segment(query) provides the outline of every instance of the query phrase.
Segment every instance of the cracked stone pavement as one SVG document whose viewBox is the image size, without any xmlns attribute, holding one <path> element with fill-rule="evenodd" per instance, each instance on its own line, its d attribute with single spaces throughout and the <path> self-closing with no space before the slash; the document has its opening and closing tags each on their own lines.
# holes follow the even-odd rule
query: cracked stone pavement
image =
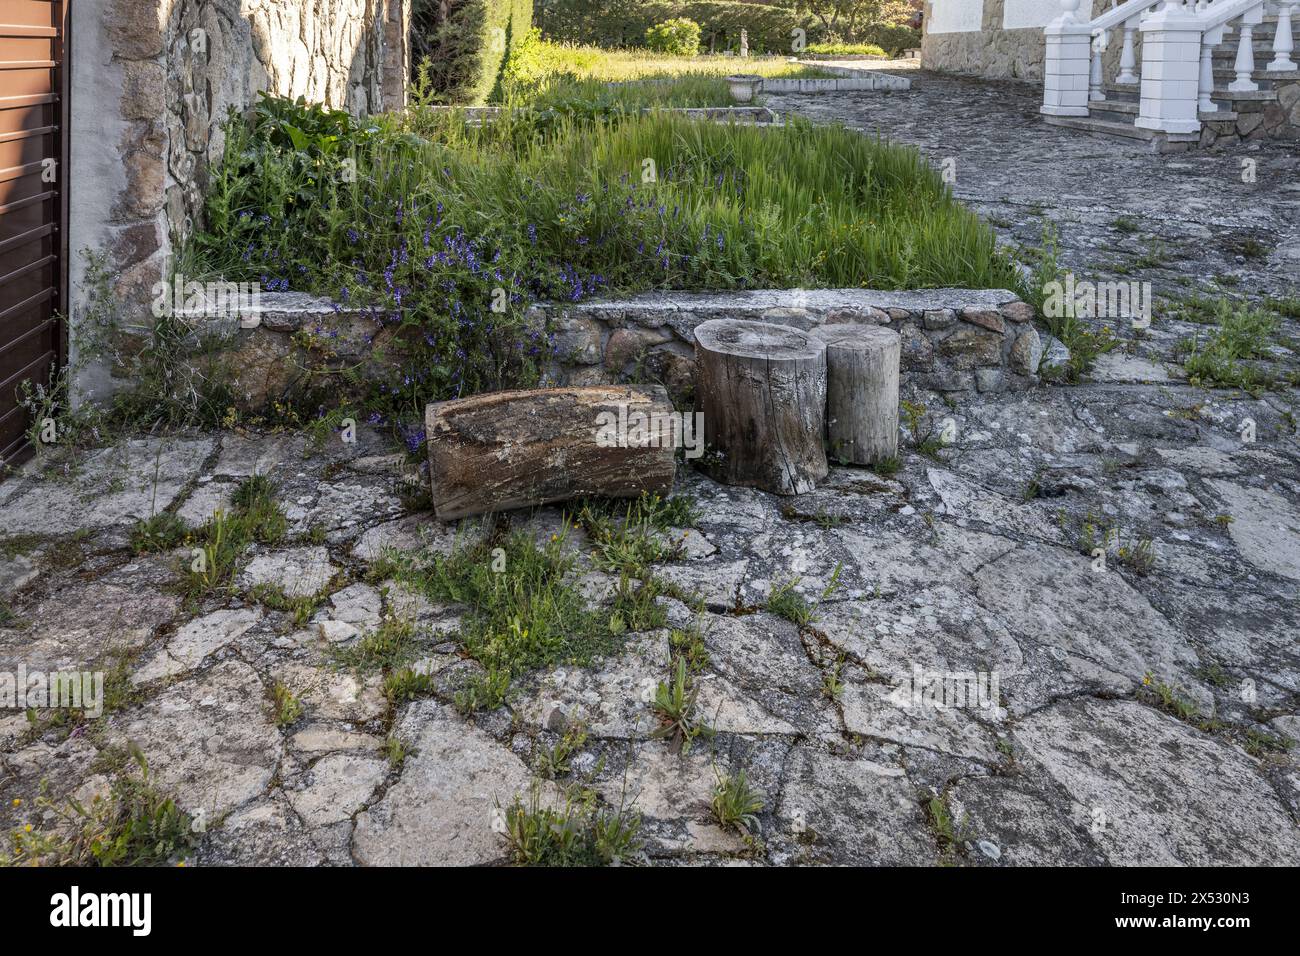
<svg viewBox="0 0 1300 956">
<path fill-rule="evenodd" d="M 1293 753 L 1251 747 L 1251 739 L 1300 737 L 1300 444 L 1283 416 L 1288 398 L 1106 381 L 932 407 L 956 424 L 958 440 L 931 459 L 909 451 L 894 477 L 839 466 L 816 493 L 789 499 L 723 486 L 684 469 L 675 492 L 694 498 L 699 514 L 688 555 L 655 571 L 705 602 L 698 614 L 667 597 L 672 624 L 695 618 L 711 656 L 700 699 L 718 735 L 686 756 L 670 754 L 640 690 L 665 676 L 668 632 L 628 634 L 620 651 L 587 667 L 539 671 L 518 682 L 509 706 L 467 719 L 449 705 L 451 689 L 472 664 L 455 654 L 455 608 L 434 607 L 395 586 L 366 584 L 367 569 L 385 548 L 448 550 L 482 532 L 477 518 L 451 528 L 407 507 L 398 451 L 377 434 L 313 453 L 299 435 L 188 434 L 139 440 L 86 456 L 71 476 L 23 474 L 0 485 L 0 541 L 29 543 L 5 559 L 2 594 L 16 620 L 0 630 L 0 671 L 85 668 L 127 651 L 137 703 L 107 714 L 96 734 L 31 733 L 21 712 L 0 717 L 0 820 L 5 829 L 31 822 L 41 780 L 56 794 L 96 792 L 100 751 L 130 739 L 144 750 L 156 782 L 209 822 L 199 863 L 486 864 L 505 861 L 506 845 L 490 825 L 492 808 L 529 788 L 535 753 L 558 740 L 554 710 L 591 728 L 572 771 L 614 806 L 629 795 L 642 815 L 647 861 L 976 865 L 1142 863 L 1286 865 L 1300 863 L 1300 768 Z M 133 522 L 152 508 L 211 508 L 255 468 L 273 477 L 291 525 L 288 543 L 248 554 L 238 595 L 187 609 L 176 589 L 182 553 L 135 557 L 126 540 Z M 354 641 L 391 612 L 416 615 L 441 691 L 389 713 L 378 678 L 337 666 L 322 644 Z M 716 771 L 742 768 L 764 793 L 761 852 L 714 823 L 707 807 Z M 933 708 L 900 691 L 913 672 L 997 674 L 998 697 L 986 707 Z M 1156 561 L 1145 573 L 1108 552 L 1103 569 L 1079 545 L 1080 527 L 1089 518 L 1126 541 L 1151 540 Z M 330 594 L 309 628 L 249 597 L 249 586 L 264 582 Z M 840 584 L 803 629 L 762 608 L 772 587 L 791 580 L 814 601 L 840 567 Z M 926 815 L 933 797 L 945 799 L 957 822 L 958 848 L 946 854 Z M 303 702 L 302 718 L 278 729 L 267 697 L 281 683 Z M 1179 719 L 1164 710 L 1150 688 L 1165 684 L 1215 724 Z M 380 748 L 391 730 L 413 747 L 401 770 L 391 769 Z M 510 517 L 544 535 L 561 522 L 558 508 Z M 1244 415 L 1258 422 L 1257 442 L 1243 445 L 1235 426 Z M 821 692 L 831 668 L 844 684 L 837 700 Z M 596 579 L 592 600 L 609 599 Z"/>
</svg>

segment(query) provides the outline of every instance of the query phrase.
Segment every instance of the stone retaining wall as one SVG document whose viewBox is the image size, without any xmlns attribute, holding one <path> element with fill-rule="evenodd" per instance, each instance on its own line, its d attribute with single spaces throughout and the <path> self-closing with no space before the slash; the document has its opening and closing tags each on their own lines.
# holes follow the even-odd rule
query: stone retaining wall
<svg viewBox="0 0 1300 956">
<path fill-rule="evenodd" d="M 905 385 L 942 392 L 997 392 L 1034 386 L 1043 345 L 1032 323 L 1033 309 L 1008 291 L 955 289 L 896 292 L 849 290 L 795 290 L 713 293 L 652 293 L 627 300 L 537 307 L 534 312 L 547 320 L 554 332 L 558 359 L 549 376 L 554 383 L 579 385 L 638 380 L 662 382 L 679 403 L 689 395 L 694 380 L 694 326 L 709 319 L 728 318 L 767 322 L 807 329 L 822 324 L 856 322 L 886 325 L 902 336 L 901 366 Z"/>
<path fill-rule="evenodd" d="M 582 385 L 621 382 L 661 382 L 679 407 L 690 405 L 694 374 L 694 327 L 708 319 L 729 318 L 762 321 L 808 329 L 821 324 L 851 322 L 883 324 L 901 333 L 903 386 L 948 393 L 1001 392 L 1035 385 L 1043 345 L 1031 321 L 1034 311 L 1009 291 L 952 289 L 905 292 L 880 292 L 852 289 L 648 294 L 625 300 L 536 306 L 527 314 L 529 323 L 550 329 L 555 355 L 544 375 L 546 385 Z M 336 310 L 331 301 L 298 293 L 262 293 L 257 306 L 241 315 L 212 320 L 199 312 L 180 315 L 205 333 L 226 339 L 222 365 L 246 408 L 255 409 L 290 395 L 311 370 L 358 367 L 362 376 L 402 363 L 404 352 L 400 330 L 379 324 L 365 311 Z"/>
</svg>

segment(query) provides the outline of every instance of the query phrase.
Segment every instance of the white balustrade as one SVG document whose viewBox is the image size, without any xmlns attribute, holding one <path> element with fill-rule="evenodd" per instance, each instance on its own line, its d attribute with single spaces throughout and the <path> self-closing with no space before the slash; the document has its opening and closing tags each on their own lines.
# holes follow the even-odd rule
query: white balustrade
<svg viewBox="0 0 1300 956">
<path fill-rule="evenodd" d="M 1295 50 L 1293 20 L 1300 0 L 1112 0 L 1110 8 L 1090 21 L 1078 15 L 1083 0 L 1057 0 L 1062 14 L 1045 28 L 1046 49 L 1043 114 L 1060 116 L 1086 116 L 1090 104 L 1106 101 L 1103 61 L 1113 30 L 1119 30 L 1122 41 L 1116 86 L 1139 86 L 1141 101 L 1136 126 L 1170 134 L 1186 134 L 1200 132 L 1200 114 L 1220 111 L 1214 100 L 1215 51 L 1232 29 L 1237 32 L 1233 79 L 1227 90 L 1236 94 L 1257 92 L 1254 34 L 1270 8 L 1278 13 L 1272 44 L 1272 59 L 1265 69 L 1276 73 L 1300 70 L 1292 55 Z M 1141 35 L 1141 65 L 1136 38 Z"/>
</svg>

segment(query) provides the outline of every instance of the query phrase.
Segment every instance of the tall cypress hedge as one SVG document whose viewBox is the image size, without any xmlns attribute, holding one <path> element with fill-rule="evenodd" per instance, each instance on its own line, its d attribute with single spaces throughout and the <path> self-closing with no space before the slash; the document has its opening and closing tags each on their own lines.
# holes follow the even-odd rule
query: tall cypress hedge
<svg viewBox="0 0 1300 956">
<path fill-rule="evenodd" d="M 433 88 L 445 102 L 477 104 L 485 102 L 497 87 L 508 53 L 527 36 L 532 23 L 533 0 L 414 0 L 412 10 L 413 65 L 417 70 L 426 63 Z"/>
</svg>

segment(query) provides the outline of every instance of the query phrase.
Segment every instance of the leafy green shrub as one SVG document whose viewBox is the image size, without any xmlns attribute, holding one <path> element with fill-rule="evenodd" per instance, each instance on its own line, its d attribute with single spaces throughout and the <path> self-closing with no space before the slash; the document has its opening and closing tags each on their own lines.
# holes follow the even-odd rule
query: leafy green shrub
<svg viewBox="0 0 1300 956">
<path fill-rule="evenodd" d="M 651 50 L 676 56 L 690 57 L 698 54 L 700 45 L 700 25 L 688 18 L 674 18 L 655 25 L 646 31 L 646 44 Z"/>
<path fill-rule="evenodd" d="M 786 6 L 719 0 L 559 0 L 548 0 L 538 6 L 537 21 L 548 39 L 613 47 L 635 47 L 645 44 L 648 29 L 659 23 L 676 18 L 688 18 L 701 26 L 701 45 L 705 51 L 718 53 L 738 49 L 741 29 L 747 29 L 750 52 L 791 54 L 792 32 L 796 27 L 805 29 L 809 40 L 820 39 L 824 31 L 818 23 Z"/>
<path fill-rule="evenodd" d="M 425 73 L 440 102 L 476 104 L 486 102 L 497 86 L 508 55 L 527 36 L 531 26 L 533 0 L 415 0 L 412 10 L 413 61 Z"/>
<path fill-rule="evenodd" d="M 883 49 L 888 56 L 893 57 L 899 56 L 908 49 L 919 49 L 921 45 L 922 32 L 906 25 L 882 24 L 870 25 L 856 32 L 853 40 L 857 43 L 870 45 Z"/>
</svg>

